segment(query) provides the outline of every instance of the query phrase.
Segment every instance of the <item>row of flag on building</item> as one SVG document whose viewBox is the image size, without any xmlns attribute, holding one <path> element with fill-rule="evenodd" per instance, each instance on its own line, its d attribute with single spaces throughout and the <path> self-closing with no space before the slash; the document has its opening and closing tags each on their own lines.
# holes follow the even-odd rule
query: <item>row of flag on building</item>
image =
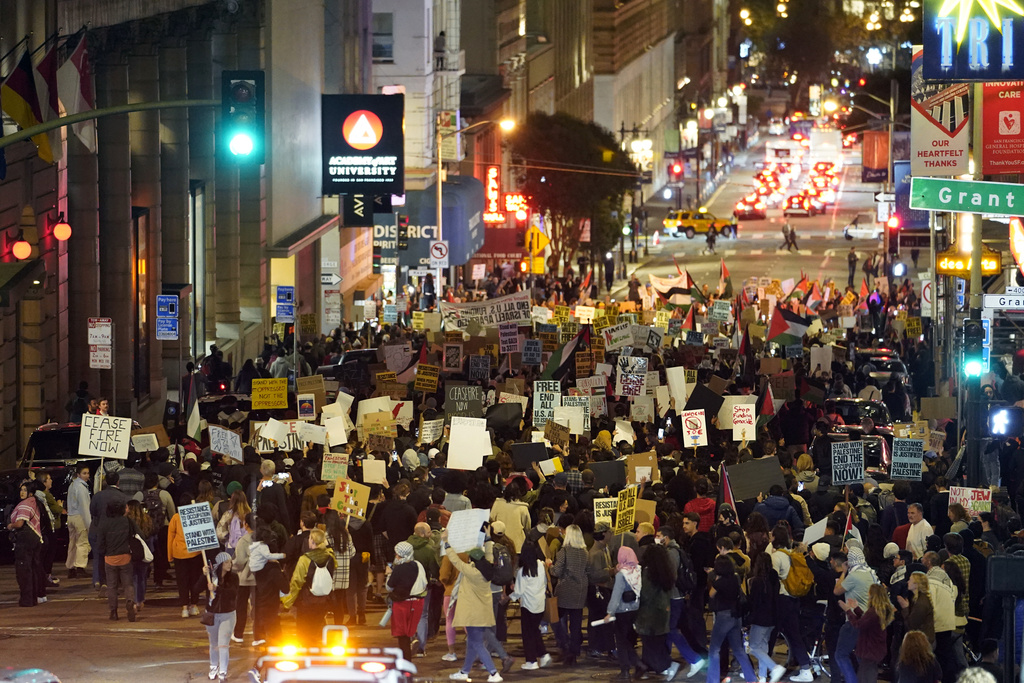
<svg viewBox="0 0 1024 683">
<path fill-rule="evenodd" d="M 68 39 L 64 45 L 69 47 L 72 41 L 77 41 L 63 63 L 58 67 L 59 38 L 55 40 L 38 62 L 33 63 L 32 52 L 26 46 L 11 70 L 0 82 L 0 108 L 23 130 L 61 117 L 61 105 L 68 116 L 96 108 L 92 72 L 87 52 L 84 29 Z M 62 157 L 58 130 L 32 136 L 38 150 L 39 157 L 48 163 L 54 163 Z M 91 119 L 71 125 L 74 133 L 91 152 L 96 152 L 96 121 Z M 6 164 L 0 148 L 0 180 L 5 176 Z"/>
</svg>

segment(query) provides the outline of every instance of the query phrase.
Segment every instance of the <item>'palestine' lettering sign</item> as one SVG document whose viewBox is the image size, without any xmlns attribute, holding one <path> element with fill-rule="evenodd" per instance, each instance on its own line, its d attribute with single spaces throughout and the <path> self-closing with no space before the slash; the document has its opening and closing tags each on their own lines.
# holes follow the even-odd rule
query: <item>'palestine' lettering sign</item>
<svg viewBox="0 0 1024 683">
<path fill-rule="evenodd" d="M 890 479 L 920 481 L 922 474 L 923 440 L 917 439 L 894 438 L 893 443 L 893 453 L 890 474 Z"/>
<path fill-rule="evenodd" d="M 204 502 L 180 507 L 178 509 L 184 537 L 188 552 L 198 552 L 206 550 L 219 548 L 220 544 L 218 539 L 210 505 Z"/>
<path fill-rule="evenodd" d="M 848 442 L 832 442 L 832 484 L 837 485 L 843 485 L 857 483 L 862 483 L 865 477 L 863 441 L 850 441 Z"/>
</svg>

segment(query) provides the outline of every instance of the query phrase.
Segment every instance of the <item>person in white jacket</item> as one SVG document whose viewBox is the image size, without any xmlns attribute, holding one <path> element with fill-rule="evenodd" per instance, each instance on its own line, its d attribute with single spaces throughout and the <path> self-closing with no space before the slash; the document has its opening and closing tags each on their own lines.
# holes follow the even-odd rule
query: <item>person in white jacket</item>
<svg viewBox="0 0 1024 683">
<path fill-rule="evenodd" d="M 532 671 L 550 665 L 552 659 L 546 650 L 541 633 L 540 626 L 544 617 L 546 602 L 546 591 L 548 584 L 544 553 L 535 541 L 527 540 L 523 543 L 519 558 L 519 566 L 516 572 L 514 588 L 511 598 L 519 600 L 521 608 L 522 636 L 526 662 L 521 666 L 522 670 Z"/>
<path fill-rule="evenodd" d="M 958 671 L 960 667 L 956 664 L 960 659 L 958 652 L 961 642 L 956 637 L 956 617 L 955 608 L 958 590 L 949 576 L 941 566 L 940 556 L 934 550 L 923 554 L 922 562 L 927 569 L 927 574 L 934 613 L 935 647 L 936 656 L 943 671 Z"/>
<path fill-rule="evenodd" d="M 77 469 L 77 476 L 68 489 L 67 500 L 69 543 L 66 564 L 68 571 L 68 578 L 72 579 L 85 574 L 90 548 L 88 533 L 91 523 L 90 504 L 91 500 L 88 485 L 90 477 L 90 467 L 80 464 Z"/>
</svg>

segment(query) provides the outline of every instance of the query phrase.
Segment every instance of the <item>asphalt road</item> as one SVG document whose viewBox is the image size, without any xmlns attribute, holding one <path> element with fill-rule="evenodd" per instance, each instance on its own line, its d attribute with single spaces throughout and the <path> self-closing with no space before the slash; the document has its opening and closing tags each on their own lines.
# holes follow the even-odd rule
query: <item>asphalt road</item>
<svg viewBox="0 0 1024 683">
<path fill-rule="evenodd" d="M 721 258 L 725 261 L 735 287 L 749 277 L 768 277 L 799 280 L 802 270 L 810 280 L 832 278 L 842 287 L 847 283 L 847 253 L 854 246 L 859 260 L 855 283 L 858 287 L 863 274 L 859 267 L 869 252 L 881 253 L 881 244 L 875 240 L 846 240 L 842 229 L 860 213 L 875 213 L 874 195 L 882 188 L 879 183 L 861 184 L 860 149 L 845 151 L 836 203 L 824 213 L 813 217 L 792 217 L 788 219 L 796 231 L 799 250 L 778 249 L 783 242 L 782 227 L 785 221 L 781 208 L 770 209 L 766 220 L 741 220 L 737 239 L 718 239 L 715 254 L 707 254 L 704 236 L 661 237 L 657 247 L 649 240 L 649 257 L 643 258 L 641 239 L 639 264 L 629 266 L 627 273 L 636 272 L 642 283 L 647 284 L 647 274 L 671 278 L 678 274 L 674 260 L 691 274 L 699 284 L 708 284 L 713 290 L 718 284 Z M 737 201 L 753 191 L 753 177 L 758 170 L 754 165 L 763 158 L 763 142 L 749 151 L 737 155 L 732 173 L 707 204 L 708 211 L 720 218 L 730 217 Z M 659 192 L 646 202 L 649 216 L 649 230 L 659 227 L 663 218 L 674 205 L 673 200 L 664 200 Z M 611 295 L 618 300 L 626 294 L 626 282 L 616 281 Z M 918 268 L 927 270 L 928 250 L 922 250 Z M 805 172 L 791 187 L 801 188 L 806 177 Z M 909 277 L 916 278 L 917 271 L 907 260 Z"/>
</svg>

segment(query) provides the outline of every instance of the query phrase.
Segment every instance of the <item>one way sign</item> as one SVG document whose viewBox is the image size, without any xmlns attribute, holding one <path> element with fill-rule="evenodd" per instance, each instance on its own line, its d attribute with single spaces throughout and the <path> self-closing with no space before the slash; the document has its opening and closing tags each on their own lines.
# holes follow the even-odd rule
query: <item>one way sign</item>
<svg viewBox="0 0 1024 683">
<path fill-rule="evenodd" d="M 334 273 L 321 273 L 321 284 L 327 286 L 332 286 L 340 284 L 344 279 L 338 275 Z"/>
<path fill-rule="evenodd" d="M 891 192 L 880 192 L 874 195 L 874 202 L 895 202 L 895 193 Z"/>
</svg>

